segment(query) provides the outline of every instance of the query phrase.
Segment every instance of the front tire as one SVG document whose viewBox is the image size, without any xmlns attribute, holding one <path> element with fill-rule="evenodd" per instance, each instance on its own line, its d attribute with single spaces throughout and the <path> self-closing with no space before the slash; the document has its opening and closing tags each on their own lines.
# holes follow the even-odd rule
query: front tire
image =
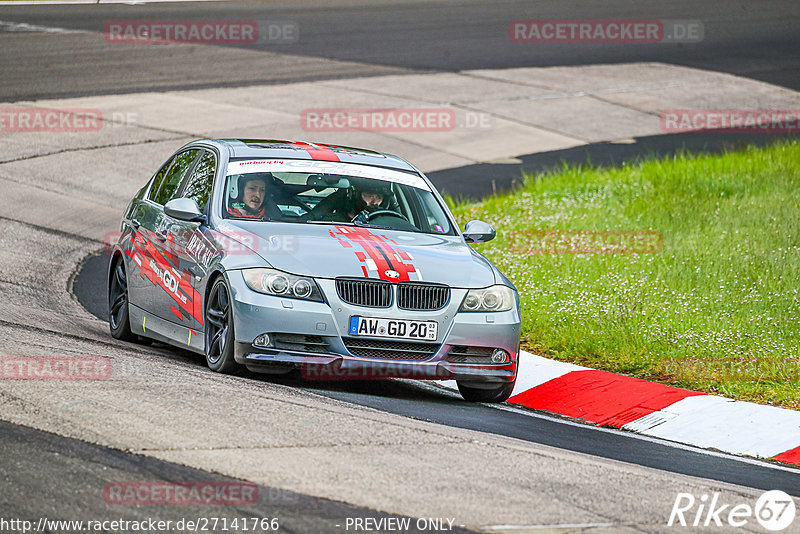
<svg viewBox="0 0 800 534">
<path fill-rule="evenodd" d="M 230 296 L 230 292 L 224 279 L 219 277 L 214 283 L 206 301 L 205 316 L 206 323 L 205 334 L 205 352 L 207 365 L 211 370 L 226 374 L 232 374 L 241 369 L 234 359 L 234 348 L 235 342 L 232 302 Z"/>
<path fill-rule="evenodd" d="M 112 264 L 109 291 L 109 325 L 112 336 L 116 339 L 127 341 L 136 341 L 138 337 L 131 331 L 130 324 L 127 278 L 124 263 L 122 257 L 117 257 Z"/>
<path fill-rule="evenodd" d="M 458 389 L 462 396 L 466 401 L 473 402 L 499 403 L 505 401 L 510 397 L 515 385 L 516 378 L 513 382 L 504 383 L 498 387 L 488 388 L 489 389 L 468 386 L 457 380 Z"/>
</svg>

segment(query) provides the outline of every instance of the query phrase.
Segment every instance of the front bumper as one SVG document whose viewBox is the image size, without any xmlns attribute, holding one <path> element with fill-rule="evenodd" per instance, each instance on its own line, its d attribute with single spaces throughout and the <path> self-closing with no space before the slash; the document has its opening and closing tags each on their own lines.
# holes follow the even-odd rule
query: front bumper
<svg viewBox="0 0 800 534">
<path fill-rule="evenodd" d="M 253 292 L 245 284 L 240 270 L 227 272 L 234 308 L 235 360 L 255 371 L 274 372 L 299 370 L 303 377 L 311 380 L 406 378 L 425 380 L 455 380 L 476 384 L 512 382 L 516 378 L 521 318 L 517 309 L 492 313 L 458 313 L 458 308 L 466 293 L 465 289 L 452 288 L 450 301 L 444 309 L 433 311 L 408 311 L 397 308 L 394 304 L 388 308 L 371 308 L 350 305 L 339 300 L 333 280 L 316 279 L 327 301 L 323 303 L 277 297 Z M 426 344 L 429 354 L 408 359 L 402 351 L 396 355 L 389 348 L 376 357 L 353 354 L 353 338 L 348 333 L 349 322 L 352 315 L 372 317 L 434 321 L 438 323 L 437 339 Z M 320 341 L 312 350 L 303 350 L 303 346 L 261 348 L 253 345 L 255 338 L 264 333 L 301 336 Z M 466 347 L 488 350 L 485 361 L 479 358 L 460 358 L 454 353 Z M 509 362 L 492 365 L 487 355 L 495 348 L 508 352 Z M 369 337 L 369 341 L 389 345 L 400 340 Z M 402 345 L 414 344 L 403 340 Z"/>
</svg>

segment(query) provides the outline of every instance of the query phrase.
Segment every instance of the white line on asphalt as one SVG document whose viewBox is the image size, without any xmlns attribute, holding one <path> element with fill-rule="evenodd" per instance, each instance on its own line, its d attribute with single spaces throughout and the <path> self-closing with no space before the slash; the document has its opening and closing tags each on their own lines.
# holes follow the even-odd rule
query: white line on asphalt
<svg viewBox="0 0 800 534">
<path fill-rule="evenodd" d="M 188 2 L 221 2 L 230 0 L 14 0 L 12 1 L 4 1 L 0 2 L 0 6 L 9 6 L 54 5 L 87 4 L 126 4 L 133 5 L 153 3 Z"/>
<path fill-rule="evenodd" d="M 24 23 L 19 23 L 4 21 L 0 21 L 0 32 L 36 33 L 88 33 L 81 30 L 74 30 L 57 27 L 52 27 L 36 25 Z M 0 6 L 9 4 L 12 2 L 0 2 Z"/>
<path fill-rule="evenodd" d="M 535 530 L 567 529 L 603 528 L 612 527 L 616 525 L 612 523 L 586 523 L 584 524 L 565 524 L 543 525 L 496 525 L 479 527 L 479 531 L 494 532 L 509 532 Z"/>
</svg>

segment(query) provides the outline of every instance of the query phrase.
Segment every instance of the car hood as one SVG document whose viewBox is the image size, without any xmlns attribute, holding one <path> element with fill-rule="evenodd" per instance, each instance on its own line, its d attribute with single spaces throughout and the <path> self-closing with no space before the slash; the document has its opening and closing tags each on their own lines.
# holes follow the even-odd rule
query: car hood
<svg viewBox="0 0 800 534">
<path fill-rule="evenodd" d="M 228 221 L 218 231 L 244 244 L 275 268 L 293 274 L 324 278 L 349 277 L 363 277 L 378 278 L 394 282 L 419 280 L 446 284 L 452 287 L 476 288 L 489 286 L 495 283 L 494 269 L 490 262 L 474 251 L 458 236 L 447 236 L 341 225 L 298 224 L 271 222 Z"/>
</svg>

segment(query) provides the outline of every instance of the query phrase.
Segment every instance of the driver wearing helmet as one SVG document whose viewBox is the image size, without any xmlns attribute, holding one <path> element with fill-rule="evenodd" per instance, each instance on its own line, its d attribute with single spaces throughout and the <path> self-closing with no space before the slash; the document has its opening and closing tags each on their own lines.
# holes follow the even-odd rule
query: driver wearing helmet
<svg viewBox="0 0 800 534">
<path fill-rule="evenodd" d="M 390 184 L 371 179 L 369 182 L 355 186 L 352 190 L 348 191 L 347 201 L 332 213 L 325 219 L 345 222 L 352 221 L 359 214 L 363 212 L 374 212 L 380 210 L 390 209 L 390 201 L 393 197 Z"/>
<path fill-rule="evenodd" d="M 274 184 L 275 180 L 271 173 L 253 173 L 239 176 L 238 181 L 238 198 L 228 206 L 228 213 L 235 217 L 254 219 L 269 219 L 273 220 L 280 219 L 282 215 L 280 208 L 268 194 L 269 187 Z"/>
</svg>

